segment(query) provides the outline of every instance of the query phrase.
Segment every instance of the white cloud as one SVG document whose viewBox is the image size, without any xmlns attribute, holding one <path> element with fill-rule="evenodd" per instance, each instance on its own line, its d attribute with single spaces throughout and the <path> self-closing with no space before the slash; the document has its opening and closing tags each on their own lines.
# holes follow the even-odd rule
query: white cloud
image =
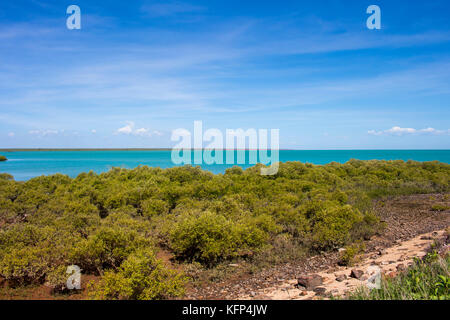
<svg viewBox="0 0 450 320">
<path fill-rule="evenodd" d="M 135 129 L 135 123 L 132 121 L 126 121 L 127 125 L 118 129 L 115 134 L 121 134 L 139 136 L 144 136 L 149 137 L 153 135 L 162 136 L 163 134 L 155 129 L 152 133 L 149 128 L 139 128 Z"/>
<path fill-rule="evenodd" d="M 30 129 L 29 134 L 33 135 L 42 136 L 57 135 L 59 133 L 58 130 L 51 130 L 45 129 L 47 130 L 31 130 Z"/>
<path fill-rule="evenodd" d="M 9 132 L 8 135 L 8 137 L 14 137 L 15 135 L 15 133 L 13 132 Z"/>
<path fill-rule="evenodd" d="M 91 132 L 92 134 L 96 134 L 98 132 L 94 129 L 92 129 Z"/>
<path fill-rule="evenodd" d="M 136 130 L 133 132 L 135 135 L 147 135 L 149 134 L 149 130 L 145 128 L 141 128 Z"/>
<path fill-rule="evenodd" d="M 413 128 L 403 128 L 396 126 L 394 127 L 392 127 L 392 128 L 385 131 L 387 133 L 396 134 L 413 133 L 417 132 L 417 130 Z"/>
<path fill-rule="evenodd" d="M 444 130 L 438 130 L 434 128 L 429 127 L 429 128 L 422 129 L 408 128 L 404 128 L 397 126 L 395 126 L 391 128 L 386 130 L 381 131 L 371 130 L 368 131 L 368 134 L 373 135 L 379 136 L 382 135 L 396 135 L 417 134 L 434 134 L 439 135 L 446 134 L 450 134 L 450 129 Z"/>
<path fill-rule="evenodd" d="M 119 134 L 125 134 L 129 135 L 130 134 L 133 132 L 134 124 L 135 126 L 134 122 L 128 121 L 127 120 L 127 125 L 118 129 L 117 132 Z"/>
</svg>

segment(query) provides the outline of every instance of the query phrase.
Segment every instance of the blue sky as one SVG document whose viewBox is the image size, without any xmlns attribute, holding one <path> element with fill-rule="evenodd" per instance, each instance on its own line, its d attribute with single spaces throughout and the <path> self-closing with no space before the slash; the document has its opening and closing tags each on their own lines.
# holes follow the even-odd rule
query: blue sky
<svg viewBox="0 0 450 320">
<path fill-rule="evenodd" d="M 450 1 L 351 0 L 341 1 L 195 1 L 184 2 L 154 1 L 72 1 L 16 0 L 0 2 L 0 148 L 21 147 L 172 147 L 175 143 L 170 141 L 171 131 L 177 128 L 192 129 L 194 120 L 202 120 L 204 128 L 255 128 L 280 129 L 280 147 L 297 149 L 448 149 L 450 145 Z M 366 29 L 367 7 L 373 3 L 381 8 L 382 30 Z M 81 8 L 81 30 L 68 30 L 66 9 L 73 3 Z"/>
</svg>

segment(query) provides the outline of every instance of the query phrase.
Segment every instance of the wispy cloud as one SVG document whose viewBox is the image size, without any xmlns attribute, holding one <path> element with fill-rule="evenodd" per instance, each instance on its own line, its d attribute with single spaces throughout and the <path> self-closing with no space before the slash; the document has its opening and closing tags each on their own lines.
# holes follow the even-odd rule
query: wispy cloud
<svg viewBox="0 0 450 320">
<path fill-rule="evenodd" d="M 305 126 L 305 117 L 314 118 L 307 124 L 329 133 L 327 140 L 333 141 L 336 131 L 377 129 L 364 137 L 369 141 L 379 141 L 373 135 L 408 135 L 410 140 L 445 140 L 446 136 L 430 139 L 426 135 L 444 135 L 448 131 L 424 127 L 448 128 L 448 103 L 450 95 L 450 58 L 448 51 L 450 36 L 444 12 L 449 10 L 435 11 L 442 19 L 419 29 L 414 18 L 401 25 L 388 25 L 379 32 L 372 32 L 364 28 L 365 10 L 359 18 L 341 5 L 315 11 L 320 17 L 314 17 L 314 3 L 305 11 L 296 4 L 281 7 L 259 2 L 257 11 L 250 3 L 220 5 L 205 1 L 202 5 L 181 1 L 146 0 L 137 4 L 127 3 L 104 7 L 82 6 L 83 29 L 79 32 L 68 32 L 58 4 L 50 10 L 33 10 L 4 2 L 0 6 L 17 7 L 16 15 L 23 18 L 13 23 L 14 16 L 0 22 L 0 133 L 5 138 L 9 132 L 16 132 L 15 141 L 22 138 L 39 141 L 54 140 L 63 143 L 147 143 L 151 139 L 138 138 L 153 136 L 155 141 L 165 139 L 174 127 L 184 127 L 194 119 L 208 120 L 219 126 L 257 126 L 260 119 L 283 130 L 291 130 L 287 124 L 297 120 L 299 126 Z M 399 119 L 417 128 L 382 129 L 392 125 L 389 119 Z M 418 17 L 422 16 L 421 5 L 412 4 Z M 131 116 L 140 115 L 137 122 L 122 122 Z M 185 25 L 178 21 L 198 19 L 195 24 Z M 73 131 L 79 131 L 82 139 L 74 139 Z M 152 128 L 164 130 L 163 139 L 156 138 L 163 133 Z M 300 133 L 291 133 L 301 141 Z M 316 134 L 305 130 L 305 135 Z"/>
<path fill-rule="evenodd" d="M 163 135 L 163 133 L 159 131 L 155 130 L 151 131 L 150 129 L 142 127 L 143 128 L 135 128 L 135 123 L 132 121 L 127 121 L 125 126 L 120 128 L 116 130 L 115 134 L 131 135 L 138 136 L 147 137 L 151 137 L 152 135 L 161 136 Z"/>
<path fill-rule="evenodd" d="M 387 48 L 396 48 L 420 46 L 438 43 L 450 42 L 450 33 L 446 32 L 425 32 L 413 34 L 370 35 L 360 32 L 349 31 L 341 34 L 326 33 L 312 34 L 305 34 L 300 37 L 292 39 L 278 39 L 266 42 L 264 45 L 259 45 L 253 49 L 258 51 L 262 54 L 270 55 L 285 54 L 302 54 L 325 53 L 347 51 L 354 51 L 364 49 Z"/>
<path fill-rule="evenodd" d="M 125 124 L 125 126 L 118 129 L 117 129 L 116 133 L 119 134 L 131 134 L 133 132 L 134 126 L 134 122 L 128 121 L 126 126 Z"/>
<path fill-rule="evenodd" d="M 172 16 L 183 13 L 189 13 L 205 11 L 206 9 L 205 7 L 186 3 L 178 2 L 170 2 L 168 3 L 156 3 L 144 5 L 142 6 L 141 11 L 153 17 L 163 17 Z"/>
<path fill-rule="evenodd" d="M 373 135 L 379 136 L 382 135 L 395 135 L 399 136 L 403 135 L 420 134 L 436 134 L 434 135 L 450 134 L 450 129 L 446 130 L 438 130 L 434 128 L 429 127 L 429 128 L 422 129 L 408 128 L 404 128 L 397 126 L 395 126 L 391 128 L 386 130 L 381 131 L 371 130 L 368 131 L 368 134 Z"/>
<path fill-rule="evenodd" d="M 29 133 L 31 135 L 41 136 L 43 137 L 53 135 L 58 135 L 56 134 L 61 133 L 57 130 L 46 129 L 44 130 L 30 130 Z"/>
</svg>

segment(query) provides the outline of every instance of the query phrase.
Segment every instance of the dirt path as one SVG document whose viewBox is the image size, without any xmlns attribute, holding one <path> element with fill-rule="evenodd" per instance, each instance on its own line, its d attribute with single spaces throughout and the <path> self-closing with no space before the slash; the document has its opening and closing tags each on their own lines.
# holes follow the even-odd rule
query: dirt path
<svg viewBox="0 0 450 320">
<path fill-rule="evenodd" d="M 366 248 L 362 265 L 353 268 L 365 268 L 369 265 L 379 263 L 379 267 L 389 273 L 396 272 L 397 265 L 401 264 L 405 266 L 410 263 L 412 257 L 423 255 L 428 246 L 433 242 L 432 238 L 440 237 L 442 233 L 450 224 L 450 194 L 427 194 L 395 197 L 375 203 L 377 213 L 386 224 L 387 228 L 381 235 L 374 237 L 365 243 Z M 335 294 L 339 294 L 360 284 L 364 284 L 363 281 L 351 278 L 340 281 L 335 281 L 336 277 L 343 273 L 348 277 L 351 271 L 338 266 L 339 253 L 335 251 L 322 254 L 311 258 L 272 267 L 255 274 L 236 272 L 236 276 L 202 287 L 192 288 L 188 294 L 187 299 L 285 299 L 302 298 L 311 299 L 316 293 L 307 292 L 306 296 L 299 296 L 301 290 L 294 287 L 299 276 L 317 274 L 321 275 L 325 278 L 321 287 L 327 285 L 326 292 Z M 439 211 L 433 209 L 435 205 L 445 206 L 447 210 Z M 381 255 L 377 256 L 381 250 Z"/>
<path fill-rule="evenodd" d="M 351 267 L 337 267 L 313 274 L 305 275 L 307 277 L 301 281 L 306 284 L 308 275 L 310 283 L 314 278 L 317 285 L 313 285 L 309 288 L 299 288 L 297 279 L 288 280 L 281 283 L 278 286 L 266 288 L 253 294 L 253 297 L 248 295 L 239 296 L 238 299 L 304 300 L 326 295 L 331 294 L 335 296 L 341 296 L 350 291 L 362 286 L 367 285 L 369 277 L 378 273 L 393 277 L 412 264 L 415 257 L 421 258 L 425 256 L 431 245 L 436 240 L 441 241 L 446 235 L 445 229 L 440 231 L 428 233 L 406 241 L 400 242 L 392 247 L 375 251 L 365 254 L 361 258 L 361 262 Z"/>
</svg>

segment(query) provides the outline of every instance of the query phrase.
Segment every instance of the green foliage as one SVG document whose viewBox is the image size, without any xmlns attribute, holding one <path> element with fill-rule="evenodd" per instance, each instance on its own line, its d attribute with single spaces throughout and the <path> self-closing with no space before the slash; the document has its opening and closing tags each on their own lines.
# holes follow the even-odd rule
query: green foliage
<svg viewBox="0 0 450 320">
<path fill-rule="evenodd" d="M 50 287 L 54 293 L 59 293 L 64 292 L 68 290 L 67 285 L 67 281 L 69 276 L 70 276 L 67 272 L 67 267 L 62 265 L 59 266 L 54 268 L 48 271 L 47 275 L 46 276 L 46 285 Z"/>
<path fill-rule="evenodd" d="M 321 202 L 313 205 L 308 212 L 309 220 L 312 226 L 311 243 L 311 247 L 318 249 L 330 249 L 339 247 L 347 243 L 351 240 L 351 231 L 354 225 L 361 222 L 364 216 L 356 209 L 354 209 L 349 205 L 341 206 L 337 204 L 329 204 L 326 202 Z"/>
<path fill-rule="evenodd" d="M 20 284 L 43 282 L 47 273 L 55 267 L 67 263 L 67 248 L 72 244 L 73 236 L 55 228 L 50 226 L 40 228 L 32 225 L 22 224 L 13 225 L 10 229 L 0 231 L 0 275 L 13 283 Z"/>
<path fill-rule="evenodd" d="M 83 269 L 89 271 L 97 271 L 101 273 L 103 269 L 118 267 L 122 261 L 136 249 L 139 245 L 137 235 L 133 232 L 127 232 L 123 230 L 110 228 L 106 227 L 102 227 L 86 240 L 78 242 L 75 247 L 72 254 L 73 261 Z"/>
<path fill-rule="evenodd" d="M 449 207 L 444 205 L 438 204 L 434 204 L 431 209 L 433 211 L 445 211 L 450 209 Z"/>
<path fill-rule="evenodd" d="M 0 268 L 0 272 L 4 278 L 11 281 L 16 284 L 25 284 L 42 279 L 49 270 L 50 269 L 52 252 L 49 248 L 35 247 L 29 247 L 27 248 L 22 248 L 12 249 L 8 252 L 3 254 Z M 44 256 L 44 260 L 40 258 Z"/>
<path fill-rule="evenodd" d="M 0 156 L 0 163 L 2 161 L 6 161 L 7 159 L 5 156 L 1 155 Z"/>
<path fill-rule="evenodd" d="M 141 205 L 142 209 L 142 214 L 145 216 L 150 218 L 155 215 L 163 215 L 169 213 L 169 204 L 165 201 L 164 200 L 151 198 L 151 199 L 144 200 Z"/>
<path fill-rule="evenodd" d="M 350 299 L 361 300 L 450 300 L 450 276 L 449 272 L 450 262 L 450 254 L 443 258 L 434 253 L 428 255 L 422 260 L 417 259 L 414 265 L 405 272 L 392 279 L 382 279 L 380 289 L 374 289 L 370 291 L 367 289 L 361 288 L 349 297 Z"/>
<path fill-rule="evenodd" d="M 93 285 L 90 295 L 91 299 L 126 299 L 149 300 L 165 299 L 174 297 L 178 297 L 184 294 L 184 286 L 186 282 L 186 278 L 181 274 L 175 271 L 166 268 L 155 256 L 152 250 L 145 249 L 140 249 L 132 254 L 125 260 L 117 271 L 107 271 L 98 285 Z"/>
<path fill-rule="evenodd" d="M 266 241 L 268 236 L 265 232 L 254 223 L 241 223 L 228 220 L 223 216 L 206 211 L 198 214 L 189 214 L 181 218 L 177 224 L 171 234 L 171 246 L 175 253 L 180 257 L 191 260 L 195 260 L 209 264 L 220 261 L 222 259 L 231 258 L 244 253 L 248 250 L 256 249 L 262 247 Z"/>
<path fill-rule="evenodd" d="M 345 247 L 345 250 L 340 253 L 339 262 L 340 265 L 347 266 L 351 266 L 358 262 L 358 255 L 362 253 L 365 249 L 365 247 L 364 243 L 360 242 L 359 243 L 355 243 Z"/>
<path fill-rule="evenodd" d="M 369 237 L 380 230 L 379 219 L 372 213 L 372 199 L 383 196 L 417 193 L 444 193 L 450 191 L 450 165 L 437 162 L 369 161 L 352 160 L 344 164 L 334 163 L 321 166 L 296 162 L 281 163 L 277 175 L 261 177 L 258 166 L 244 170 L 236 166 L 218 175 L 190 166 L 162 169 L 143 166 L 131 170 L 115 168 L 103 174 L 83 173 L 74 179 L 60 174 L 39 177 L 18 183 L 9 174 L 0 174 L 0 277 L 19 284 L 48 283 L 55 288 L 62 288 L 62 270 L 73 264 L 79 265 L 84 273 L 99 274 L 109 281 L 122 281 L 124 263 L 144 249 L 163 247 L 181 261 L 199 262 L 208 267 L 226 260 L 239 258 L 252 260 L 266 258 L 274 262 L 282 258 L 273 256 L 285 249 L 290 252 L 287 256 L 293 257 L 308 252 L 335 249 Z M 144 293 L 126 294 L 122 293 L 104 295 L 118 297 L 140 297 Z"/>
</svg>

